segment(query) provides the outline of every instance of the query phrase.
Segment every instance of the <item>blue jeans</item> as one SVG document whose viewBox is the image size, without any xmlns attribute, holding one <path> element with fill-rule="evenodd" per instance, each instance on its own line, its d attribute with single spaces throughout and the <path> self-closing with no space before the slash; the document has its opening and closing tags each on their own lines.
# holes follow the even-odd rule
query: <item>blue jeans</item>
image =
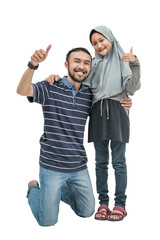
<svg viewBox="0 0 160 240">
<path fill-rule="evenodd" d="M 109 203 L 108 188 L 108 174 L 109 152 L 109 142 L 111 143 L 110 145 L 112 152 L 112 165 L 115 171 L 115 181 L 116 185 L 115 194 L 115 206 L 119 206 L 125 208 L 126 199 L 125 190 L 126 192 L 127 182 L 127 170 L 125 154 L 125 143 L 119 142 L 120 141 L 116 141 L 102 140 L 104 141 L 96 142 L 94 144 L 96 152 L 96 176 L 97 192 L 99 195 L 100 204 L 103 205 L 107 205 L 107 207 Z"/>
<path fill-rule="evenodd" d="M 78 216 L 85 217 L 90 217 L 94 213 L 95 203 L 92 187 L 88 171 L 87 169 L 76 172 L 70 173 L 64 173 L 50 170 L 40 167 L 40 187 L 33 185 L 29 187 L 27 196 L 28 198 L 28 202 L 31 208 L 33 214 L 37 221 L 39 225 L 44 226 L 48 226 L 55 225 L 58 220 L 59 208 L 60 200 L 70 205 L 73 210 Z"/>
</svg>

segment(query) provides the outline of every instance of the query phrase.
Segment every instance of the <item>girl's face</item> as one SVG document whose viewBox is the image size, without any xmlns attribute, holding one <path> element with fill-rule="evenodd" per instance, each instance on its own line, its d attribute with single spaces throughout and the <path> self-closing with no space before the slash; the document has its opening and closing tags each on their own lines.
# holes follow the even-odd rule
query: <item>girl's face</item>
<svg viewBox="0 0 160 240">
<path fill-rule="evenodd" d="M 104 56 L 109 52 L 111 48 L 111 44 L 107 38 L 106 38 L 101 34 L 97 32 L 96 32 L 94 33 L 93 33 L 91 37 L 91 41 L 92 45 L 97 53 L 103 56 Z"/>
</svg>

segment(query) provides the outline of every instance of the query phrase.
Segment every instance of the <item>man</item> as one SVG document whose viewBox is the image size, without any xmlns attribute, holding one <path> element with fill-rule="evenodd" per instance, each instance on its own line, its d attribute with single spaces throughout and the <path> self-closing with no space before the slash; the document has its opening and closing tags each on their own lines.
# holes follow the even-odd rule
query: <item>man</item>
<svg viewBox="0 0 160 240">
<path fill-rule="evenodd" d="M 23 75 L 17 89 L 17 93 L 24 96 L 28 96 L 28 101 L 40 103 L 42 106 L 44 117 L 44 133 L 40 140 L 41 147 L 40 154 L 40 188 L 37 181 L 31 181 L 28 186 L 28 201 L 33 214 L 40 226 L 48 226 L 55 225 L 58 220 L 59 206 L 60 200 L 70 205 L 77 215 L 83 217 L 90 217 L 94 212 L 95 202 L 91 183 L 86 163 L 87 159 L 83 143 L 84 127 L 90 110 L 92 99 L 92 95 L 89 88 L 83 85 L 83 82 L 89 74 L 91 67 L 91 55 L 85 48 L 75 48 L 68 52 L 66 59 L 65 66 L 68 71 L 68 75 L 61 80 L 52 85 L 45 81 L 43 81 L 32 85 L 32 80 L 34 72 L 38 67 L 39 63 L 45 60 L 52 45 L 49 45 L 46 51 L 42 50 L 35 51 L 28 66 L 29 67 Z"/>
<path fill-rule="evenodd" d="M 59 204 L 61 200 L 70 205 L 76 214 L 83 217 L 90 217 L 94 212 L 94 207 L 95 203 L 90 179 L 87 168 L 87 159 L 83 144 L 83 137 L 85 124 L 89 113 L 92 99 L 92 95 L 88 87 L 86 87 L 81 83 L 89 74 L 91 66 L 91 57 L 88 51 L 82 48 L 74 49 L 68 53 L 65 66 L 68 70 L 68 76 L 59 81 L 52 86 L 45 81 L 31 85 L 34 72 L 38 65 L 38 64 L 45 60 L 51 47 L 50 45 L 46 51 L 40 50 L 35 52 L 31 58 L 31 62 L 29 63 L 29 67 L 24 74 L 17 89 L 17 93 L 28 97 L 29 101 L 41 103 L 44 115 L 44 133 L 40 140 L 41 147 L 40 156 L 40 187 L 36 181 L 31 181 L 29 184 L 28 195 L 28 201 L 32 211 L 39 225 L 46 226 L 54 225 L 58 220 Z"/>
</svg>

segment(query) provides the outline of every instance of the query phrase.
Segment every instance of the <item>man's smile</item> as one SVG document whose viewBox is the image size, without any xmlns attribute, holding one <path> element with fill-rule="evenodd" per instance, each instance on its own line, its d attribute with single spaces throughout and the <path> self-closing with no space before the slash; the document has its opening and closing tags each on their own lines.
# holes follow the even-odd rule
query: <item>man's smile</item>
<svg viewBox="0 0 160 240">
<path fill-rule="evenodd" d="M 87 73 L 87 71 L 80 69 L 74 69 L 74 72 L 79 73 L 77 74 L 82 76 Z"/>
</svg>

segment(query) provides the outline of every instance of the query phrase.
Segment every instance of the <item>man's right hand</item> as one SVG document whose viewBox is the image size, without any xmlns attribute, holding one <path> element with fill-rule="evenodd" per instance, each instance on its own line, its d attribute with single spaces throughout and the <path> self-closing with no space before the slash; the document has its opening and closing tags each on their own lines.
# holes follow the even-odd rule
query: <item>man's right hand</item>
<svg viewBox="0 0 160 240">
<path fill-rule="evenodd" d="M 53 74 L 51 75 L 45 79 L 49 84 L 53 85 L 54 82 L 59 80 L 59 76 Z"/>
<path fill-rule="evenodd" d="M 38 64 L 45 60 L 47 58 L 49 50 L 51 49 L 52 45 L 49 45 L 46 50 L 45 52 L 43 49 L 37 50 L 35 52 L 31 57 L 31 64 L 34 66 L 38 66 Z"/>
</svg>

